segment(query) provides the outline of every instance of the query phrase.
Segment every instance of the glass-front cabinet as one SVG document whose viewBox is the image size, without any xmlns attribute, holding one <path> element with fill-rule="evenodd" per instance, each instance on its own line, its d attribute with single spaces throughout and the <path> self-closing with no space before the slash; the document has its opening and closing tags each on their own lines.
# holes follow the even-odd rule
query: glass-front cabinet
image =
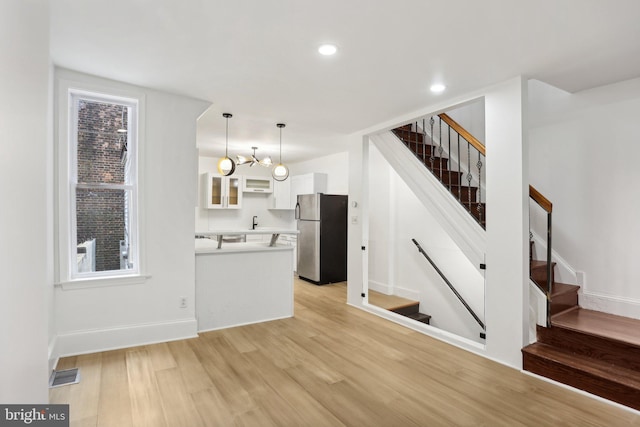
<svg viewBox="0 0 640 427">
<path fill-rule="evenodd" d="M 206 208 L 211 209 L 237 209 L 241 207 L 242 201 L 242 193 L 241 189 L 242 181 L 242 177 L 238 176 L 224 176 L 209 173 L 204 174 L 205 180 L 205 188 L 206 192 L 205 196 Z"/>
</svg>

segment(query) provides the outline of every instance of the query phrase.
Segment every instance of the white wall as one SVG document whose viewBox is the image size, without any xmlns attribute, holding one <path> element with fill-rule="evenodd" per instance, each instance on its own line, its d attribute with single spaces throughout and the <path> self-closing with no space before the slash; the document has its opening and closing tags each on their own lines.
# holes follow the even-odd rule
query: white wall
<svg viewBox="0 0 640 427">
<path fill-rule="evenodd" d="M 85 86 L 117 91 L 121 93 L 143 93 L 145 97 L 146 127 L 140 180 L 144 186 L 144 211 L 140 221 L 145 231 L 143 239 L 146 246 L 146 272 L 150 277 L 141 284 L 95 286 L 83 288 L 57 287 L 55 293 L 56 324 L 58 334 L 57 351 L 60 355 L 75 354 L 194 336 L 196 332 L 195 308 L 195 253 L 193 235 L 195 226 L 193 212 L 196 201 L 197 154 L 196 147 L 196 118 L 209 106 L 206 102 L 107 80 L 66 70 L 57 70 L 57 78 L 78 82 Z M 188 308 L 179 308 L 180 297 L 187 297 Z"/>
<path fill-rule="evenodd" d="M 3 404 L 18 403 L 48 403 L 48 378 L 47 355 L 48 327 L 48 287 L 52 286 L 53 278 L 49 268 L 50 250 L 47 246 L 51 232 L 48 221 L 50 193 L 48 164 L 51 154 L 47 133 L 51 115 L 48 86 L 50 69 L 49 44 L 48 1 L 40 1 L 8 0 L 0 3 L 0 116 L 0 197 L 3 201 L 0 213 L 0 264 L 3 274 L 1 285 L 2 300 L 0 312 L 0 400 Z"/>
<path fill-rule="evenodd" d="M 328 175 L 327 186 L 327 194 L 341 194 L 346 195 L 349 191 L 349 160 L 348 151 L 342 152 L 301 162 L 293 163 L 289 165 L 290 171 L 290 175 L 300 175 L 313 172 L 320 173 L 325 173 Z"/>
<path fill-rule="evenodd" d="M 450 290 L 424 257 L 417 250 L 411 239 L 415 238 L 465 299 L 480 318 L 484 321 L 484 279 L 436 220 L 373 145 L 370 149 L 369 166 L 370 170 L 369 219 L 369 288 L 380 292 L 401 296 L 419 301 L 421 312 L 432 315 L 431 325 L 471 340 L 483 343 L 479 336 L 482 329 Z"/>
<path fill-rule="evenodd" d="M 640 319 L 640 271 L 637 267 L 640 250 L 640 199 L 637 189 L 638 165 L 640 151 L 640 79 L 635 79 L 574 94 L 570 94 L 538 81 L 530 81 L 530 104 L 532 119 L 530 131 L 530 182 L 553 202 L 553 249 L 576 271 L 585 273 L 579 303 L 585 307 Z M 542 237 L 546 236 L 544 218 L 533 222 L 535 229 Z"/>
</svg>

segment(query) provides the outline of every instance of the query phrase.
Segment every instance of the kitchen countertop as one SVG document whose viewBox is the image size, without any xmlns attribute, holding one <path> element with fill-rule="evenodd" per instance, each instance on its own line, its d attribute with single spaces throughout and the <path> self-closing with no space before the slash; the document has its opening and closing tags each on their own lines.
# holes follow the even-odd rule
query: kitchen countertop
<svg viewBox="0 0 640 427">
<path fill-rule="evenodd" d="M 195 251 L 196 255 L 203 254 L 222 254 L 227 253 L 254 252 L 277 251 L 293 251 L 293 246 L 275 244 L 272 246 L 267 242 L 241 242 L 227 243 L 222 247 L 218 248 L 218 241 L 216 240 L 205 238 L 198 239 L 195 239 Z"/>
<path fill-rule="evenodd" d="M 280 228 L 274 227 L 260 227 L 256 229 L 224 229 L 214 230 L 200 231 L 196 231 L 196 235 L 209 236 L 226 235 L 224 236 L 239 235 L 253 235 L 276 234 L 297 234 L 300 232 L 295 229 Z"/>
<path fill-rule="evenodd" d="M 195 233 L 196 238 L 196 242 L 199 240 L 211 240 L 209 239 L 203 239 L 197 237 L 211 237 L 216 236 L 217 240 L 217 249 L 219 250 L 222 248 L 223 236 L 252 235 L 272 235 L 271 240 L 268 247 L 277 247 L 276 243 L 280 234 L 292 234 L 297 235 L 300 231 L 293 229 L 270 227 L 260 227 L 256 229 L 227 229 L 200 231 Z M 236 245 L 239 243 L 230 243 Z M 196 251 L 197 249 L 197 243 L 196 244 Z"/>
</svg>

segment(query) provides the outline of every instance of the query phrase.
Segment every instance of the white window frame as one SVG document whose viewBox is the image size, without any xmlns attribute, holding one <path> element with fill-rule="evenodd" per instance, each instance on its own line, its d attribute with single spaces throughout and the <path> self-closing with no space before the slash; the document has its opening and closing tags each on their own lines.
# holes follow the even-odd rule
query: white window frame
<svg viewBox="0 0 640 427">
<path fill-rule="evenodd" d="M 57 95 L 57 148 L 56 199 L 57 206 L 56 259 L 56 283 L 65 287 L 85 287 L 143 283 L 149 277 L 145 272 L 145 248 L 144 229 L 140 220 L 143 216 L 144 207 L 143 198 L 142 161 L 144 142 L 144 94 L 116 87 L 111 88 L 59 80 Z M 77 273 L 76 210 L 75 202 L 77 177 L 77 110 L 74 103 L 77 99 L 126 105 L 130 111 L 128 127 L 129 132 L 128 153 L 131 170 L 129 174 L 131 182 L 125 186 L 131 190 L 130 210 L 130 221 L 131 257 L 134 263 L 132 269 L 82 273 Z M 123 190 L 123 186 L 104 185 L 100 188 L 110 189 L 117 188 Z"/>
</svg>

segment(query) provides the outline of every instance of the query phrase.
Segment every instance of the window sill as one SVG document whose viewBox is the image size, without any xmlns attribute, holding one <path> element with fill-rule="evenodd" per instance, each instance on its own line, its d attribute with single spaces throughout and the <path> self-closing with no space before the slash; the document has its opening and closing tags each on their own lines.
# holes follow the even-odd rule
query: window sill
<svg viewBox="0 0 640 427">
<path fill-rule="evenodd" d="M 56 283 L 55 286 L 60 287 L 64 290 L 70 290 L 94 288 L 132 285 L 141 284 L 146 282 L 146 281 L 153 276 L 146 274 L 140 274 L 136 275 L 119 276 L 103 277 L 98 277 L 72 280 Z"/>
</svg>

